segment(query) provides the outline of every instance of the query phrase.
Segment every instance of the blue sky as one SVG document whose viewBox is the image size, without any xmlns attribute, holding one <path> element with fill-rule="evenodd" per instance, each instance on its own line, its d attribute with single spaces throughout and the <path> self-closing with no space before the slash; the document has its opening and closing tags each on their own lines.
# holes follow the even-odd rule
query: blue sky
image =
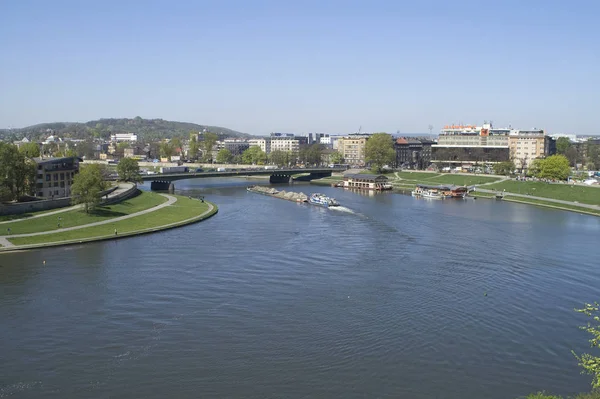
<svg viewBox="0 0 600 399">
<path fill-rule="evenodd" d="M 510 1 L 262 1 L 122 0 L 118 1 L 0 0 L 0 127 L 21 127 L 42 122 L 81 121 L 113 117 L 161 118 L 227 127 L 247 133 L 264 134 L 272 131 L 348 133 L 359 130 L 410 133 L 427 131 L 430 123 L 436 132 L 447 123 L 480 124 L 485 118 L 499 125 L 543 128 L 552 133 L 600 134 L 599 122 L 595 118 L 600 106 L 600 1 Z"/>
</svg>

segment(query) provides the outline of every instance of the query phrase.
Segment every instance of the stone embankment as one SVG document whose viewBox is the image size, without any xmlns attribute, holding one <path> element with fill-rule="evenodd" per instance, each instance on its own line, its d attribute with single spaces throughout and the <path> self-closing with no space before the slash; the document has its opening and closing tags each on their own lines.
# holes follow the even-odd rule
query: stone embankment
<svg viewBox="0 0 600 399">
<path fill-rule="evenodd" d="M 260 194 L 266 195 L 278 198 L 295 202 L 308 202 L 308 196 L 301 192 L 287 192 L 284 190 L 279 191 L 273 188 L 260 186 L 253 186 L 248 188 L 248 191 L 254 192 Z"/>
</svg>

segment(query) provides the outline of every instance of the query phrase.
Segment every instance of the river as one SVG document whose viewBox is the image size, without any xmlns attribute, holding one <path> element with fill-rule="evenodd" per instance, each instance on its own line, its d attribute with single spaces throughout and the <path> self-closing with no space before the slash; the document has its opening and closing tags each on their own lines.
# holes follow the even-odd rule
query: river
<svg viewBox="0 0 600 399">
<path fill-rule="evenodd" d="M 0 398 L 332 398 L 514 398 L 541 389 L 564 395 L 589 389 L 590 377 L 581 374 L 571 351 L 588 351 L 587 335 L 576 327 L 587 320 L 572 309 L 600 298 L 600 218 L 493 200 L 423 200 L 392 193 L 366 195 L 328 187 L 294 185 L 290 189 L 307 193 L 317 191 L 335 196 L 348 211 L 332 210 L 280 200 L 246 192 L 246 179 L 177 181 L 178 194 L 203 196 L 219 205 L 219 213 L 209 220 L 174 230 L 116 241 L 0 255 Z"/>
</svg>

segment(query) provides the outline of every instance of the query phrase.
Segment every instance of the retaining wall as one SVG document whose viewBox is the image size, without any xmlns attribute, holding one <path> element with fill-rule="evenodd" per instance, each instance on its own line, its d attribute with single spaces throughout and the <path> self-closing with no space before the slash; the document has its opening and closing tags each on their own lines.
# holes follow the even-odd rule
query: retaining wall
<svg viewBox="0 0 600 399">
<path fill-rule="evenodd" d="M 5 204 L 0 204 L 0 215 L 10 215 L 23 214 L 31 212 L 43 211 L 70 206 L 71 202 L 71 197 L 66 197 L 65 198 L 53 199 L 27 202 L 23 203 Z"/>
</svg>

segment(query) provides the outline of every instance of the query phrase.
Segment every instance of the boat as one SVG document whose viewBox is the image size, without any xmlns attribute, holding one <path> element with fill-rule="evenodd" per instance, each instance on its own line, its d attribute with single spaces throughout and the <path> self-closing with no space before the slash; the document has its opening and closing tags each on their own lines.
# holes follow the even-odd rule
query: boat
<svg viewBox="0 0 600 399">
<path fill-rule="evenodd" d="M 247 191 L 263 195 L 269 196 L 286 200 L 296 202 L 304 203 L 308 201 L 306 194 L 299 192 L 287 192 L 283 190 L 280 191 L 270 187 L 256 185 L 247 187 Z"/>
<path fill-rule="evenodd" d="M 428 188 L 420 186 L 418 186 L 411 192 L 412 196 L 433 199 L 443 199 L 447 197 L 441 192 L 434 188 Z"/>
<path fill-rule="evenodd" d="M 341 205 L 333 198 L 323 195 L 325 194 L 317 193 L 312 193 L 308 199 L 308 203 L 315 205 L 326 207 L 333 207 Z"/>
</svg>

